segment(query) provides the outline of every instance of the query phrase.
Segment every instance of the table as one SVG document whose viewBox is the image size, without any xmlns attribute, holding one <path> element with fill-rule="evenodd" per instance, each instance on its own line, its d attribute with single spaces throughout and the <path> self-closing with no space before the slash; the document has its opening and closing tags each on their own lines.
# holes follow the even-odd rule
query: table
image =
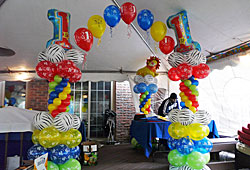
<svg viewBox="0 0 250 170">
<path fill-rule="evenodd" d="M 137 121 L 133 120 L 131 125 L 130 128 L 130 135 L 132 139 L 134 137 L 140 145 L 144 148 L 146 157 L 150 157 L 149 156 L 152 151 L 152 144 L 151 142 L 152 138 L 168 139 L 170 136 L 168 132 L 168 128 L 171 123 L 172 122 L 167 121 L 163 121 L 158 119 L 155 117 L 150 117 L 152 118 L 148 118 Z M 210 132 L 209 136 L 212 138 L 219 138 L 219 135 L 214 120 L 212 120 L 209 124 L 208 126 L 210 130 Z M 145 120 L 147 119 L 148 121 Z"/>
</svg>

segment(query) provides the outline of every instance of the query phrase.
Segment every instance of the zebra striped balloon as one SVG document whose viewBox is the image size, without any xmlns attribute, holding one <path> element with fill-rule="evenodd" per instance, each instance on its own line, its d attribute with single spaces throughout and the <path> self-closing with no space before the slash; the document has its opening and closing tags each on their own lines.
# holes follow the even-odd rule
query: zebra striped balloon
<svg viewBox="0 0 250 170">
<path fill-rule="evenodd" d="M 70 60 L 72 61 L 76 64 L 80 64 L 84 62 L 85 54 L 84 52 L 77 49 L 72 49 L 68 50 L 65 54 L 65 58 L 66 60 Z"/>
<path fill-rule="evenodd" d="M 179 170 L 179 167 L 176 167 L 172 165 L 170 165 L 169 168 L 169 170 Z"/>
<path fill-rule="evenodd" d="M 64 60 L 65 51 L 61 46 L 56 44 L 53 44 L 49 46 L 45 51 L 45 55 L 47 56 L 49 61 L 53 63 L 58 63 Z"/>
<path fill-rule="evenodd" d="M 203 125 L 208 125 L 211 121 L 211 116 L 207 111 L 203 110 L 198 110 L 195 114 L 195 118 L 194 123 L 201 123 Z"/>
<path fill-rule="evenodd" d="M 178 65 L 186 62 L 186 56 L 181 53 L 177 52 L 174 52 L 170 54 L 168 58 L 168 63 L 173 67 L 177 67 Z"/>
<path fill-rule="evenodd" d="M 72 115 L 73 119 L 73 124 L 72 128 L 76 129 L 80 129 L 79 128 L 81 124 L 81 121 L 79 117 L 76 115 Z"/>
<path fill-rule="evenodd" d="M 169 119 L 172 123 L 177 122 L 178 122 L 177 116 L 178 116 L 180 110 L 178 109 L 173 109 L 168 113 L 168 117 Z"/>
<path fill-rule="evenodd" d="M 201 53 L 200 51 L 196 50 L 192 50 L 185 54 L 187 59 L 187 63 L 193 66 L 199 65 L 200 63 L 204 63 L 205 65 L 206 61 L 206 56 Z"/>
<path fill-rule="evenodd" d="M 50 126 L 53 124 L 53 119 L 51 115 L 47 112 L 40 112 L 36 114 L 33 118 L 33 126 L 37 129 L 41 130 Z"/>
<path fill-rule="evenodd" d="M 38 62 L 44 61 L 48 60 L 48 58 L 45 54 L 45 51 L 43 51 L 39 53 L 38 56 Z"/>
<path fill-rule="evenodd" d="M 186 166 L 177 167 L 180 169 L 172 169 L 175 170 L 193 170 L 193 168 L 188 167 L 190 166 L 184 165 Z M 204 165 L 205 166 L 201 169 L 199 170 L 211 170 L 208 166 Z"/>
<path fill-rule="evenodd" d="M 67 131 L 72 128 L 73 124 L 73 119 L 72 115 L 66 112 L 63 112 L 59 114 L 54 118 L 54 127 L 60 131 L 60 132 L 64 132 Z"/>
<path fill-rule="evenodd" d="M 183 109 L 179 111 L 177 117 L 177 121 L 181 123 L 183 125 L 188 125 L 190 124 L 194 121 L 195 115 L 191 110 L 187 109 Z"/>
</svg>

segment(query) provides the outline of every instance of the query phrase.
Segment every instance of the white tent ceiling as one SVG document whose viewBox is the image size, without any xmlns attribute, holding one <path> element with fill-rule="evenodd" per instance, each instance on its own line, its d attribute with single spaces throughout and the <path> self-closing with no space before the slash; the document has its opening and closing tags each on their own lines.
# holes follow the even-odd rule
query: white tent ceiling
<svg viewBox="0 0 250 170">
<path fill-rule="evenodd" d="M 53 37 L 53 29 L 52 24 L 47 18 L 47 11 L 52 8 L 71 13 L 70 34 L 70 41 L 73 46 L 77 48 L 75 44 L 73 35 L 76 30 L 81 27 L 87 28 L 88 19 L 93 15 L 99 15 L 103 16 L 104 9 L 109 5 L 114 4 L 112 0 L 15 0 L 6 0 L 0 8 L 0 46 L 12 49 L 17 53 L 12 57 L 0 57 L 0 70 L 5 70 L 8 68 L 11 70 L 17 70 L 21 69 L 28 70 L 34 70 L 37 63 L 37 54 L 44 49 L 47 41 Z M 193 40 L 198 41 L 201 45 L 202 51 L 205 55 L 209 55 L 209 52 L 217 52 L 241 43 L 250 39 L 250 0 L 244 0 L 239 1 L 233 0 L 171 0 L 157 0 L 151 1 L 147 0 L 128 0 L 137 6 L 137 12 L 143 9 L 149 9 L 154 15 L 155 21 L 161 21 L 165 23 L 168 17 L 184 9 L 188 12 L 189 23 Z M 87 64 L 84 70 L 110 70 L 117 71 L 121 70 L 135 71 L 144 66 L 146 59 L 153 54 L 134 30 L 128 39 L 127 30 L 127 25 L 121 20 L 117 27 L 113 31 L 113 36 L 111 39 L 109 28 L 107 27 L 99 47 L 97 47 L 97 39 L 95 39 L 93 46 L 87 56 Z M 154 47 L 154 41 L 149 37 L 148 43 L 159 58 L 167 57 Z M 133 23 L 146 40 L 148 35 L 138 26 L 136 18 Z M 171 36 L 175 39 L 173 30 L 168 29 L 167 35 Z M 127 1 L 119 0 L 116 1 L 121 5 Z M 0 75 L 0 80 L 6 79 L 6 73 L 4 77 Z M 166 70 L 162 65 L 160 70 Z"/>
</svg>

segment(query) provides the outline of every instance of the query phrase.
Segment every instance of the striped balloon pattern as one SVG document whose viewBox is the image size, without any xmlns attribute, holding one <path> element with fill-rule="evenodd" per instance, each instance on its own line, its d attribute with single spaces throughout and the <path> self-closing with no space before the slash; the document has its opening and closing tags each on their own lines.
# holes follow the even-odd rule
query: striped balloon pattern
<svg viewBox="0 0 250 170">
<path fill-rule="evenodd" d="M 194 123 L 199 123 L 203 125 L 208 125 L 211 121 L 211 116 L 207 111 L 203 110 L 198 110 L 195 115 L 195 118 Z"/>
<path fill-rule="evenodd" d="M 54 44 L 50 45 L 45 51 L 45 54 L 48 58 L 49 61 L 53 63 L 58 63 L 64 60 L 65 52 L 65 51 L 61 46 L 56 44 Z"/>
<path fill-rule="evenodd" d="M 170 165 L 169 170 L 194 170 L 188 166 L 175 167 L 175 166 Z M 201 169 L 199 170 L 212 170 L 206 165 Z"/>
<path fill-rule="evenodd" d="M 64 132 L 67 131 L 73 127 L 73 117 L 71 116 L 72 115 L 66 112 L 64 112 L 59 114 L 54 118 L 54 119 L 53 123 L 55 128 L 59 130 L 60 132 Z"/>
<path fill-rule="evenodd" d="M 187 61 L 187 63 L 193 66 L 196 66 L 202 63 L 204 63 L 205 65 L 206 61 L 206 56 L 199 51 L 197 50 L 194 50 L 190 51 L 185 54 Z"/>
<path fill-rule="evenodd" d="M 45 54 L 45 51 L 43 51 L 39 53 L 38 56 L 38 62 L 44 61 L 48 60 L 48 58 Z"/>
<path fill-rule="evenodd" d="M 65 59 L 67 60 L 71 60 L 72 61 L 76 64 L 80 64 L 85 62 L 85 56 L 86 54 L 84 52 L 77 49 L 71 49 L 67 51 L 65 55 Z"/>
<path fill-rule="evenodd" d="M 179 65 L 186 62 L 186 56 L 181 53 L 177 52 L 174 52 L 170 54 L 168 58 L 168 63 L 173 67 L 178 67 L 178 65 Z"/>
<path fill-rule="evenodd" d="M 53 119 L 51 115 L 50 115 L 46 112 L 40 112 L 36 114 L 33 118 L 33 125 L 36 129 L 43 130 L 45 128 L 50 127 L 53 123 Z"/>
</svg>

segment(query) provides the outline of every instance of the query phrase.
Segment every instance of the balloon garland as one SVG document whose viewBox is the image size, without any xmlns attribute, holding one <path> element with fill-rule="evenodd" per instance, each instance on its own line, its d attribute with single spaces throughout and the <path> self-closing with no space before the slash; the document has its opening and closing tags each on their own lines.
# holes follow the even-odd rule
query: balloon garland
<svg viewBox="0 0 250 170">
<path fill-rule="evenodd" d="M 70 83 L 76 82 L 80 80 L 82 75 L 81 70 L 75 64 L 80 64 L 85 62 L 85 53 L 76 49 L 71 49 L 72 47 L 68 41 L 68 27 L 70 14 L 54 9 L 48 10 L 48 19 L 53 22 L 54 30 L 54 38 L 47 43 L 47 47 L 44 51 L 39 53 L 38 58 L 39 62 L 36 67 L 36 71 L 39 77 L 49 80 L 49 91 L 48 108 L 49 112 L 39 112 L 33 119 L 33 126 L 36 128 L 33 133 L 32 138 L 34 145 L 28 151 L 28 159 L 33 160 L 46 153 L 48 153 L 48 159 L 49 157 L 48 165 L 49 169 L 69 169 L 80 170 L 82 165 L 76 160 L 80 154 L 79 144 L 82 142 L 82 134 L 77 130 L 80 126 L 81 121 L 79 117 L 75 115 L 71 115 L 69 112 L 69 108 L 71 97 L 70 93 L 71 93 Z"/>
<path fill-rule="evenodd" d="M 168 145 L 171 150 L 168 156 L 168 160 L 171 165 L 171 169 L 177 168 L 179 167 L 183 169 L 202 169 L 204 168 L 209 169 L 206 165 L 210 159 L 210 154 L 208 153 L 212 150 L 213 144 L 207 137 L 209 133 L 209 129 L 207 125 L 211 122 L 211 115 L 205 111 L 201 110 L 198 110 L 199 105 L 198 100 L 199 93 L 197 87 L 199 83 L 198 79 L 202 79 L 208 76 L 210 72 L 209 66 L 205 64 L 206 62 L 206 57 L 200 53 L 200 47 L 198 43 L 193 41 L 190 34 L 190 29 L 188 25 L 187 15 L 186 11 L 182 11 L 174 15 L 169 17 L 167 21 L 169 27 L 175 30 L 177 40 L 178 44 L 173 53 L 169 55 L 168 62 L 172 67 L 168 72 L 168 76 L 170 80 L 175 81 L 181 80 L 180 85 L 180 94 L 181 100 L 180 105 L 182 110 L 175 109 L 170 111 L 169 115 L 169 120 L 172 122 L 168 129 L 168 131 L 171 137 L 168 140 Z"/>
<path fill-rule="evenodd" d="M 146 61 L 147 66 L 144 67 L 138 70 L 134 79 L 134 80 L 136 84 L 133 89 L 135 93 L 140 94 L 140 100 L 139 98 L 140 104 L 140 112 L 145 113 L 143 114 L 148 114 L 150 113 L 151 101 L 151 94 L 153 94 L 157 92 L 158 90 L 157 83 L 157 79 L 154 77 L 158 75 L 156 72 L 160 65 L 160 60 L 156 57 L 152 56 Z"/>
</svg>

